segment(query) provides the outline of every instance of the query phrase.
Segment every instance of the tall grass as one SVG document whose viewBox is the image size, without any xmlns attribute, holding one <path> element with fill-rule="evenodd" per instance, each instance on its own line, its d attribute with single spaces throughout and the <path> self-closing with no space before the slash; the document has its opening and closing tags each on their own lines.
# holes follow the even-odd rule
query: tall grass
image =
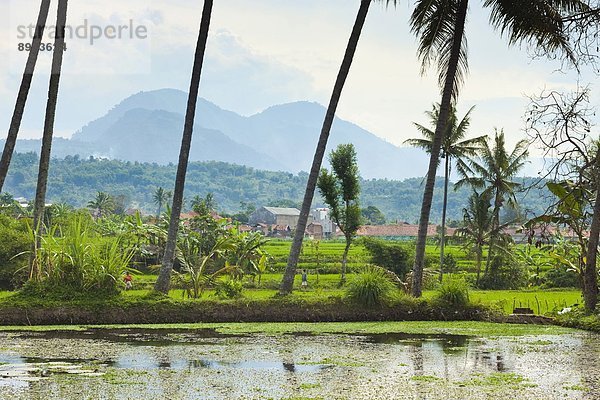
<svg viewBox="0 0 600 400">
<path fill-rule="evenodd" d="M 470 302 L 468 285 L 462 280 L 454 279 L 456 280 L 449 280 L 443 283 L 438 289 L 432 300 L 434 303 L 443 307 L 458 308 L 462 308 L 468 306 Z"/>
<path fill-rule="evenodd" d="M 109 295 L 118 293 L 121 275 L 129 267 L 133 254 L 131 250 L 123 246 L 117 237 L 103 237 L 94 231 L 91 219 L 84 216 L 75 216 L 59 229 L 54 228 L 42 235 L 41 246 L 35 249 L 33 255 L 35 267 L 31 269 L 30 280 L 24 291 L 32 290 L 43 295 L 49 292 L 60 292 L 66 296 L 93 292 L 97 294 Z"/>
<path fill-rule="evenodd" d="M 374 266 L 367 266 L 350 281 L 347 288 L 346 295 L 348 298 L 364 306 L 373 306 L 380 305 L 390 298 L 393 292 L 398 290 L 389 277 L 389 272 L 380 267 Z"/>
</svg>

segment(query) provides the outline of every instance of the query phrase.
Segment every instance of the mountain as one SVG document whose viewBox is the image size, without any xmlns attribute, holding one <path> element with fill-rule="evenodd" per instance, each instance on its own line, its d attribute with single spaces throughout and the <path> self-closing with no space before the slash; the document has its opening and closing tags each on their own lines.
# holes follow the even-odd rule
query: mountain
<svg viewBox="0 0 600 400">
<path fill-rule="evenodd" d="M 122 160 L 166 164 L 177 161 L 179 153 L 184 120 L 183 115 L 167 111 L 135 108 L 125 112 L 117 121 L 108 127 L 94 143 L 100 148 L 104 148 L 109 158 Z M 190 161 L 216 160 L 261 168 L 275 167 L 276 170 L 285 168 L 269 157 L 256 151 L 250 147 L 237 143 L 218 130 L 196 128 L 194 134 L 191 147 Z"/>
<path fill-rule="evenodd" d="M 224 131 L 233 139 L 242 143 L 257 139 L 265 143 L 264 151 L 270 154 L 286 153 L 291 149 L 295 149 L 284 160 L 289 170 L 293 171 L 308 170 L 311 164 L 325 114 L 327 109 L 317 103 L 297 102 L 272 107 L 249 118 L 248 129 L 243 136 L 236 132 Z M 399 148 L 352 123 L 335 118 L 328 142 L 327 153 L 341 143 L 353 143 L 356 149 L 361 176 L 365 178 L 378 178 L 401 179 L 423 175 L 427 167 L 427 157 L 422 151 L 411 148 Z"/>
<path fill-rule="evenodd" d="M 224 161 L 272 171 L 280 170 L 296 173 L 309 170 L 326 110 L 322 105 L 309 102 L 298 102 L 274 106 L 254 115 L 247 117 L 225 110 L 206 100 L 199 98 L 198 103 L 194 138 L 189 161 Z M 114 159 L 165 164 L 177 162 L 183 124 L 183 115 L 187 102 L 187 93 L 174 89 L 163 89 L 137 93 L 123 100 L 104 115 L 86 125 L 73 134 L 71 140 L 57 141 L 53 149 L 55 156 L 73 155 L 103 157 Z M 341 143 L 353 143 L 356 147 L 360 172 L 364 178 L 402 179 L 423 176 L 427 168 L 428 158 L 421 150 L 397 147 L 352 123 L 336 118 L 333 125 L 328 146 L 328 152 Z M 40 148 L 34 140 L 26 146 L 20 142 L 16 150 Z"/>
</svg>

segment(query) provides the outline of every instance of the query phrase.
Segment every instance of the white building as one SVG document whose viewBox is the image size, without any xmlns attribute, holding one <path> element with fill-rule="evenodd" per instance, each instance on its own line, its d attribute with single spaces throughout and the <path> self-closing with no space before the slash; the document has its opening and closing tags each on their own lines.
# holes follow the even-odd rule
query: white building
<svg viewBox="0 0 600 400">
<path fill-rule="evenodd" d="M 321 224 L 323 228 L 323 237 L 328 238 L 332 236 L 332 234 L 336 232 L 337 228 L 335 224 L 331 219 L 329 215 L 329 208 L 317 208 L 313 210 L 312 209 L 311 213 L 314 222 Z"/>
</svg>

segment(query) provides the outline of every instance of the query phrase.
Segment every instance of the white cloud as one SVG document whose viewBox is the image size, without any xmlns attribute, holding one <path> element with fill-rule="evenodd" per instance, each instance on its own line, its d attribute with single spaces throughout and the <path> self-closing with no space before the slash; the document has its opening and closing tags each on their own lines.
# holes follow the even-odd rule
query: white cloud
<svg viewBox="0 0 600 400">
<path fill-rule="evenodd" d="M 215 3 L 200 94 L 221 106 L 246 115 L 274 104 L 303 99 L 327 104 L 359 5 L 358 0 L 305 0 L 298 2 L 275 0 L 229 0 Z M 67 53 L 57 116 L 57 128 L 63 131 L 74 130 L 104 112 L 123 98 L 138 91 L 169 87 L 187 90 L 203 2 L 181 0 L 130 0 L 124 3 L 113 0 L 86 0 L 70 4 L 70 21 L 81 21 L 88 18 L 99 24 L 118 24 L 132 19 L 151 28 L 149 47 L 126 41 L 100 44 L 92 49 L 74 46 Z M 407 26 L 411 7 L 407 2 L 395 9 L 374 3 L 371 8 L 350 74 L 339 105 L 338 114 L 396 144 L 416 135 L 412 121 L 424 122 L 423 112 L 440 99 L 434 69 L 425 77 L 420 77 L 416 54 L 416 43 Z M 522 116 L 526 102 L 523 94 L 531 94 L 545 87 L 570 88 L 573 84 L 573 77 L 551 74 L 557 65 L 546 61 L 531 62 L 524 51 L 512 49 L 488 25 L 487 14 L 473 5 L 466 30 L 469 38 L 471 72 L 460 97 L 459 111 L 476 104 L 472 126 L 473 134 L 490 133 L 494 126 L 505 127 L 510 142 L 522 138 Z M 0 42 L 0 126 L 7 126 L 24 60 L 20 57 L 13 72 L 6 63 L 10 50 L 6 42 Z M 47 86 L 47 77 L 36 77 L 24 127 L 33 132 L 39 127 Z M 37 13 L 38 2 L 34 0 L 0 2 L 0 34 L 10 34 L 7 9 L 30 19 Z M 49 59 L 41 58 L 40 70 L 49 66 Z"/>
</svg>

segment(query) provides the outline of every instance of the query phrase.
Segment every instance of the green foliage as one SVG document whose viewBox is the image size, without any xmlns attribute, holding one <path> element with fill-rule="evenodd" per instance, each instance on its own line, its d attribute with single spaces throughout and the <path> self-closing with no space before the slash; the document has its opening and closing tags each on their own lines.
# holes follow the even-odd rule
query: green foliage
<svg viewBox="0 0 600 400">
<path fill-rule="evenodd" d="M 528 279 L 526 271 L 521 265 L 506 254 L 497 254 L 491 261 L 489 270 L 479 281 L 479 288 L 484 289 L 492 289 L 496 290 L 507 289 L 519 289 L 526 285 Z"/>
<path fill-rule="evenodd" d="M 574 308 L 572 311 L 556 316 L 556 319 L 560 325 L 570 327 L 592 331 L 600 333 L 600 314 L 598 310 L 594 313 L 589 313 L 582 309 L 578 308 Z"/>
<path fill-rule="evenodd" d="M 153 197 L 157 187 L 171 188 L 175 178 L 176 165 L 161 165 L 150 163 L 137 163 L 95 158 L 83 159 L 76 156 L 68 156 L 63 159 L 53 159 L 53 167 L 50 171 L 47 199 L 53 203 L 66 203 L 75 207 L 85 207 L 90 199 L 95 197 L 98 190 L 115 195 L 124 195 L 133 202 L 128 207 L 141 209 L 145 214 L 155 214 L 158 209 Z M 185 197 L 191 199 L 197 194 L 213 193 L 216 201 L 219 205 L 219 212 L 249 214 L 247 208 L 252 204 L 257 206 L 274 205 L 279 199 L 288 199 L 297 205 L 301 203 L 307 177 L 306 173 L 292 174 L 285 172 L 262 171 L 238 165 L 212 161 L 189 163 Z M 383 212 L 388 220 L 399 220 L 413 223 L 419 219 L 422 194 L 421 178 L 412 178 L 402 181 L 379 179 L 361 180 L 361 203 L 375 206 Z M 32 153 L 14 155 L 4 189 L 17 197 L 34 198 L 38 157 Z M 533 214 L 541 215 L 549 204 L 547 187 L 535 187 L 526 193 L 517 193 L 519 203 L 523 209 L 531 210 Z M 464 199 L 468 198 L 470 189 L 464 188 L 449 192 L 447 217 L 454 220 L 461 219 Z M 439 221 L 441 214 L 443 180 L 437 179 L 431 217 L 431 221 Z M 538 178 L 528 178 L 523 181 L 523 186 L 530 186 Z M 317 198 L 316 202 L 321 203 L 322 199 Z"/>
<path fill-rule="evenodd" d="M 445 281 L 438 289 L 432 300 L 441 306 L 451 308 L 463 308 L 469 305 L 469 287 L 463 280 L 451 279 L 452 280 Z"/>
<path fill-rule="evenodd" d="M 361 209 L 361 216 L 366 224 L 377 225 L 382 225 L 386 223 L 386 219 L 384 214 L 382 213 L 380 209 L 373 205 L 369 205 L 368 207 Z"/>
<path fill-rule="evenodd" d="M 458 268 L 457 263 L 453 255 L 451 254 L 445 254 L 444 257 L 443 264 L 442 268 L 445 273 L 453 273 L 457 272 Z"/>
<path fill-rule="evenodd" d="M 18 254 L 22 254 L 30 248 L 32 243 L 28 234 L 28 229 L 26 220 L 17 220 L 0 213 L 0 289 L 12 289 L 21 284 L 26 280 L 27 273 L 26 269 L 27 263 L 27 257 L 23 255 L 16 257 Z"/>
<path fill-rule="evenodd" d="M 350 281 L 347 288 L 346 296 L 353 301 L 364 306 L 370 307 L 380 305 L 390 298 L 397 289 L 386 270 L 380 267 L 374 266 L 367 266 Z"/>
<path fill-rule="evenodd" d="M 133 253 L 129 248 L 123 246 L 119 238 L 113 237 L 103 237 L 94 231 L 94 225 L 89 216 L 74 215 L 65 226 L 54 227 L 42 236 L 41 246 L 35 250 L 33 268 L 30 273 L 31 281 L 25 288 L 25 292 L 37 293 L 42 296 L 57 294 L 68 297 L 75 294 L 94 293 L 94 295 L 105 296 L 115 295 L 119 292 L 121 276 L 124 271 L 130 268 L 130 263 Z"/>
<path fill-rule="evenodd" d="M 110 195 L 102 191 L 98 191 L 94 199 L 88 202 L 87 207 L 93 210 L 96 216 L 100 218 L 109 214 L 115 210 L 115 199 Z"/>
<path fill-rule="evenodd" d="M 580 276 L 573 270 L 569 268 L 565 265 L 560 265 L 547 271 L 543 277 L 543 281 L 542 288 L 581 288 L 581 283 Z"/>
<path fill-rule="evenodd" d="M 371 263 L 387 269 L 393 272 L 400 277 L 403 278 L 411 268 L 414 255 L 411 247 L 403 243 L 370 238 L 363 238 L 361 241 L 371 257 L 370 261 Z"/>
<path fill-rule="evenodd" d="M 352 144 L 342 144 L 332 151 L 329 158 L 332 168 L 331 174 L 325 169 L 321 170 L 317 186 L 326 203 L 330 208 L 331 216 L 332 220 L 337 224 L 344 233 L 347 239 L 353 236 L 360 225 L 360 209 L 358 205 L 358 197 L 360 190 L 356 153 Z"/>
<path fill-rule="evenodd" d="M 242 280 L 228 278 L 226 279 L 217 281 L 215 285 L 215 295 L 222 299 L 232 299 L 241 297 L 243 288 Z"/>
<path fill-rule="evenodd" d="M 181 271 L 175 271 L 175 277 L 179 284 L 184 288 L 185 292 L 189 298 L 200 298 L 208 285 L 214 284 L 217 278 L 228 273 L 242 274 L 238 267 L 231 267 L 226 261 L 226 253 L 235 249 L 234 241 L 229 237 L 220 237 L 208 252 L 203 252 L 201 248 L 202 244 L 199 238 L 199 235 L 192 232 L 182 238 L 177 245 L 176 256 L 181 266 Z"/>
</svg>

